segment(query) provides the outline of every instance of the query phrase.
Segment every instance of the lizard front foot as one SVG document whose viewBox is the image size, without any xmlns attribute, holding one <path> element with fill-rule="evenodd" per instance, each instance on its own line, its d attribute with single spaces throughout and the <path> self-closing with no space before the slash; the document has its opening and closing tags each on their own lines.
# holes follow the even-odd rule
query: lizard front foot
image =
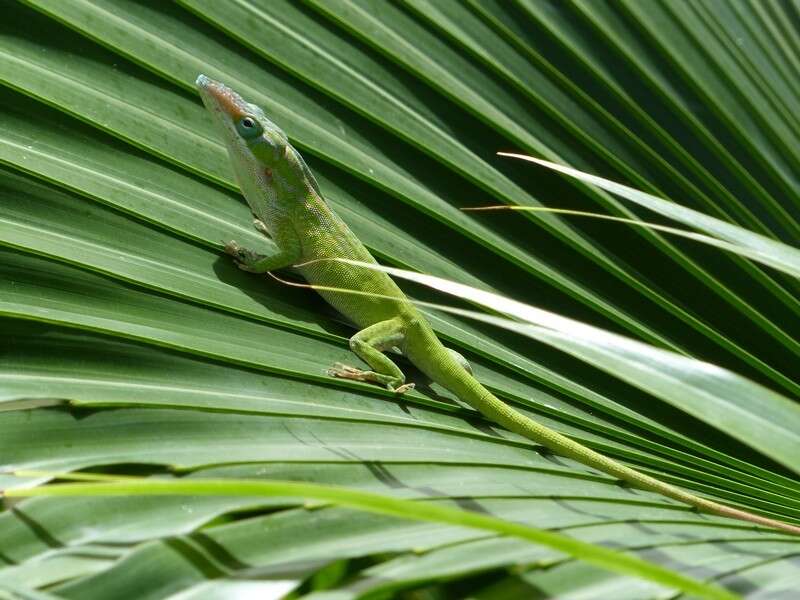
<svg viewBox="0 0 800 600">
<path fill-rule="evenodd" d="M 234 262 L 239 269 L 247 271 L 251 271 L 250 265 L 258 261 L 261 257 L 257 253 L 242 247 L 236 241 L 228 241 L 225 245 L 224 249 L 225 253 L 233 257 Z"/>
</svg>

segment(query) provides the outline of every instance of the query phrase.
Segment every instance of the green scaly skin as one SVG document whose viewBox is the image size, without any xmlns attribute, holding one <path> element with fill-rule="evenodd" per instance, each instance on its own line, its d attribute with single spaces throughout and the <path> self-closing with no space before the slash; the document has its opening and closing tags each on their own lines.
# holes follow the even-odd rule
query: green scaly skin
<svg viewBox="0 0 800 600">
<path fill-rule="evenodd" d="M 571 458 L 642 489 L 659 493 L 709 513 L 730 517 L 798 534 L 799 527 L 732 508 L 694 495 L 616 462 L 524 416 L 495 397 L 472 376 L 465 361 L 459 354 L 444 347 L 427 321 L 387 274 L 325 259 L 341 258 L 370 263 L 376 262 L 367 249 L 323 199 L 315 179 L 298 152 L 290 145 L 286 136 L 257 106 L 246 102 L 233 90 L 200 74 L 196 83 L 203 101 L 223 135 L 237 180 L 255 218 L 254 226 L 276 243 L 277 251 L 269 255 L 259 254 L 230 241 L 225 248 L 242 270 L 261 273 L 292 266 L 314 287 L 353 290 L 360 294 L 350 294 L 322 289 L 317 290 L 326 300 L 360 329 L 350 340 L 350 348 L 371 367 L 371 371 L 336 364 L 328 373 L 333 376 L 373 382 L 400 393 L 413 387 L 395 363 L 384 354 L 385 350 L 398 349 L 420 370 L 496 423 L 544 446 L 556 454 Z"/>
</svg>

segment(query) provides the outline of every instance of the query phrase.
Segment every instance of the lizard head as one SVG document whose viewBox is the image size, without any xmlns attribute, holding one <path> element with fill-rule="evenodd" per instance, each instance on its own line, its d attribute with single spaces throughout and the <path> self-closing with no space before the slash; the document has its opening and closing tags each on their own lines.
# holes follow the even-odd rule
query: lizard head
<svg viewBox="0 0 800 600">
<path fill-rule="evenodd" d="M 247 102 L 233 90 L 221 83 L 201 74 L 195 81 L 205 106 L 215 117 L 215 121 L 221 126 L 229 152 L 235 152 L 240 160 L 249 154 L 267 166 L 271 166 L 283 158 L 289 146 L 287 137 L 282 130 L 268 118 L 260 107 Z"/>
<path fill-rule="evenodd" d="M 292 147 L 283 131 L 267 117 L 262 109 L 254 104 L 246 102 L 239 94 L 223 84 L 202 74 L 197 77 L 196 84 L 204 104 L 215 122 L 225 142 L 237 182 L 253 213 L 269 226 L 271 219 L 290 208 L 292 201 L 310 194 L 320 195 L 319 186 L 300 154 Z"/>
<path fill-rule="evenodd" d="M 237 93 L 223 84 L 201 74 L 197 77 L 196 84 L 204 104 L 211 115 L 223 137 L 238 184 L 253 212 L 263 220 L 269 221 L 265 212 L 286 209 L 287 199 L 297 198 L 308 193 L 319 193 L 319 187 L 300 154 L 292 147 L 283 131 L 268 118 L 260 107 L 247 102 Z"/>
</svg>

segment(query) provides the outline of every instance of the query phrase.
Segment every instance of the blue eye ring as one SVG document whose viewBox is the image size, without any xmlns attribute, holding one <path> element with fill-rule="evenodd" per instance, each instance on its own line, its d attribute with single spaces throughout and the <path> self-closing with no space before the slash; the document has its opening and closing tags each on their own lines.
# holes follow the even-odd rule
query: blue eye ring
<svg viewBox="0 0 800 600">
<path fill-rule="evenodd" d="M 247 115 L 238 120 L 236 127 L 238 134 L 245 139 L 251 139 L 260 135 L 263 131 L 259 123 L 251 116 Z"/>
</svg>

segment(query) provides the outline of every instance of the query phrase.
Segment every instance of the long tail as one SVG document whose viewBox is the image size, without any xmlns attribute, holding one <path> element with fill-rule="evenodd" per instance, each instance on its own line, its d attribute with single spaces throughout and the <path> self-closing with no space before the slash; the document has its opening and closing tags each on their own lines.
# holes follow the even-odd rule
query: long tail
<svg viewBox="0 0 800 600">
<path fill-rule="evenodd" d="M 692 506 L 704 512 L 737 519 L 800 535 L 800 527 L 730 507 L 695 495 L 623 465 L 523 415 L 500 400 L 484 387 L 459 364 L 437 338 L 426 340 L 428 359 L 419 364 L 411 357 L 413 362 L 433 380 L 451 391 L 491 420 L 518 434 L 544 446 L 556 454 L 567 457 L 615 477 L 641 489 L 655 492 Z M 437 356 L 436 360 L 431 361 L 429 356 Z M 432 330 L 429 334 L 435 338 Z"/>
</svg>

